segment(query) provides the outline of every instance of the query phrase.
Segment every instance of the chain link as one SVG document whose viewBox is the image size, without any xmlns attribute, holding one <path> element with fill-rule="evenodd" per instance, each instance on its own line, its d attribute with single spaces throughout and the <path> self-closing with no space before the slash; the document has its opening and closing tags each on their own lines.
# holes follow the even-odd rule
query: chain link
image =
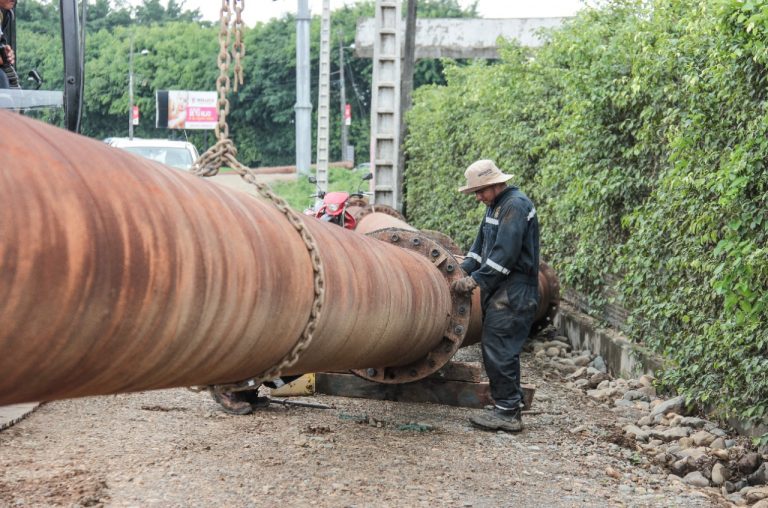
<svg viewBox="0 0 768 508">
<path fill-rule="evenodd" d="M 234 59 L 235 60 L 234 73 L 235 80 L 234 87 L 234 91 L 238 92 L 238 85 L 243 85 L 243 69 L 241 64 L 241 60 L 245 55 L 245 47 L 242 38 L 243 25 L 242 14 L 244 6 L 244 0 L 233 0 L 235 6 L 236 18 L 234 24 L 235 40 L 233 45 Z"/>
<path fill-rule="evenodd" d="M 220 72 L 217 82 L 219 117 L 215 130 L 217 142 L 202 155 L 192 168 L 192 173 L 201 176 L 215 176 L 223 166 L 233 169 L 247 182 L 254 186 L 258 194 L 274 205 L 287 219 L 290 224 L 299 234 L 309 254 L 313 271 L 314 298 L 309 318 L 300 338 L 290 351 L 277 364 L 258 376 L 238 383 L 223 385 L 216 385 L 208 388 L 219 392 L 252 389 L 265 381 L 278 377 L 283 370 L 295 364 L 301 354 L 312 342 L 325 299 L 324 276 L 324 269 L 315 239 L 307 229 L 298 213 L 291 208 L 286 201 L 271 190 L 268 185 L 258 182 L 253 171 L 237 160 L 237 150 L 234 144 L 229 138 L 229 128 L 226 120 L 230 107 L 227 97 L 230 87 L 229 69 L 232 58 L 228 49 L 231 36 L 230 26 L 231 22 L 230 0 L 221 0 L 218 64 Z M 235 92 L 239 83 L 243 83 L 241 59 L 245 52 L 242 36 L 242 13 L 244 0 L 231 0 L 235 3 L 236 19 L 234 24 L 235 38 L 233 49 L 235 56 Z"/>
</svg>

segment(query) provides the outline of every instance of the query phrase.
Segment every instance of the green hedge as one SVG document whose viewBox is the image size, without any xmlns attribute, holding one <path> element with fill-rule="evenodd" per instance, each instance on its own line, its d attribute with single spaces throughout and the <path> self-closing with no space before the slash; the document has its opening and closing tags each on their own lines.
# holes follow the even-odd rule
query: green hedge
<svg viewBox="0 0 768 508">
<path fill-rule="evenodd" d="M 407 140 L 406 209 L 409 220 L 417 227 L 442 230 L 467 247 L 483 210 L 472 198 L 457 194 L 465 166 L 479 158 L 494 158 L 536 202 L 542 224 L 542 249 L 564 284 L 590 296 L 599 308 L 605 275 L 618 275 L 623 304 L 631 311 L 626 333 L 668 357 L 670 368 L 660 374 L 665 383 L 694 400 L 713 405 L 725 415 L 760 421 L 768 417 L 768 254 L 766 247 L 768 220 L 768 1 L 653 2 L 615 1 L 600 10 L 587 10 L 549 37 L 549 44 L 535 51 L 506 43 L 500 63 L 447 69 L 447 86 L 422 88 L 416 91 Z"/>
</svg>

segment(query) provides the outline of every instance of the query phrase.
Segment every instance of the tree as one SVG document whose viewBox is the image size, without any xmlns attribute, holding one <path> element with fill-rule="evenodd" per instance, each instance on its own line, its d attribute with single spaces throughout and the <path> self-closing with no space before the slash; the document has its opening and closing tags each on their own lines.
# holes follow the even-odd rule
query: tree
<svg viewBox="0 0 768 508">
<path fill-rule="evenodd" d="M 95 33 L 101 30 L 111 31 L 120 26 L 129 26 L 132 20 L 130 8 L 123 5 L 119 5 L 115 8 L 111 7 L 109 0 L 95 0 L 94 4 L 88 6 L 87 13 L 87 21 L 86 26 L 89 33 Z"/>
<path fill-rule="evenodd" d="M 93 0 L 89 7 L 87 26 L 84 134 L 97 138 L 119 135 L 127 129 L 127 83 L 130 40 L 132 35 L 137 56 L 134 60 L 136 103 L 140 107 L 142 122 L 135 130 L 136 136 L 169 137 L 180 133 L 154 130 L 151 120 L 154 116 L 154 92 L 159 89 L 190 90 L 214 90 L 217 75 L 218 31 L 211 23 L 201 22 L 198 10 L 185 10 L 183 1 L 144 0 L 134 9 L 125 1 Z M 295 100 L 295 16 L 290 14 L 245 30 L 244 39 L 247 50 L 244 66 L 245 82 L 238 94 L 231 94 L 230 134 L 238 147 L 240 160 L 249 165 L 292 164 L 295 156 L 294 104 Z M 355 57 L 351 49 L 358 19 L 374 15 L 374 1 L 368 0 L 332 12 L 332 76 L 336 77 L 330 104 L 339 104 L 338 42 L 340 38 L 345 52 L 345 82 L 353 112 L 353 122 L 349 132 L 349 142 L 358 147 L 358 160 L 366 160 L 369 143 L 371 60 Z M 57 1 L 26 0 L 20 4 L 19 43 L 34 42 L 20 58 L 22 66 L 37 67 L 46 79 L 45 88 L 62 89 L 62 64 Z M 431 0 L 422 2 L 426 14 L 445 17 L 475 14 L 474 6 L 462 12 L 456 0 Z M 443 61 L 426 60 L 417 63 L 415 85 L 443 82 Z M 316 99 L 319 62 L 319 16 L 311 24 L 311 55 L 312 97 Z M 341 110 L 332 106 L 331 131 L 331 157 L 340 157 Z M 210 133 L 188 133 L 201 150 L 212 144 Z M 46 113 L 46 118 L 56 122 L 59 115 Z M 138 56 L 144 48 L 149 50 L 148 56 Z"/>
<path fill-rule="evenodd" d="M 408 182 L 409 218 L 415 226 L 444 231 L 463 243 L 470 241 L 480 208 L 465 202 L 453 204 L 463 168 L 476 158 L 495 158 L 534 198 L 542 226 L 542 255 L 556 268 L 562 284 L 588 298 L 593 311 L 615 297 L 630 313 L 625 332 L 667 357 L 664 370 L 657 373 L 661 384 L 722 413 L 763 424 L 768 416 L 768 262 L 768 170 L 768 115 L 766 111 L 768 72 L 766 50 L 768 7 L 761 3 L 727 0 L 714 4 L 697 0 L 649 3 L 632 0 L 614 0 L 599 9 L 587 9 L 560 30 L 553 32 L 548 43 L 534 53 L 509 44 L 499 65 L 449 69 L 447 86 L 429 86 L 417 91 L 410 121 Z M 608 286 L 608 276 L 619 282 Z"/>
<path fill-rule="evenodd" d="M 177 3 L 176 0 L 168 0 L 167 7 L 163 7 L 160 0 L 143 0 L 142 4 L 136 7 L 134 13 L 135 22 L 141 25 L 164 24 L 170 22 L 201 22 L 201 15 L 199 10 L 187 11 L 183 10 L 184 1 Z"/>
</svg>

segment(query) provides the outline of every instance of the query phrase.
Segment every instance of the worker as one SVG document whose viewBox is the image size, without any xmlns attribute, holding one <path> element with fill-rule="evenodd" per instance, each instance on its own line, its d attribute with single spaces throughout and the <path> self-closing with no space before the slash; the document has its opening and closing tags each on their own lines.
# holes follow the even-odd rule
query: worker
<svg viewBox="0 0 768 508">
<path fill-rule="evenodd" d="M 452 287 L 457 293 L 470 294 L 479 285 L 483 318 L 481 344 L 485 368 L 489 379 L 494 408 L 472 416 L 470 420 L 474 425 L 487 430 L 522 431 L 522 405 L 523 397 L 521 385 L 520 354 L 531 328 L 538 305 L 539 227 L 535 208 L 532 202 L 519 188 L 506 184 L 514 175 L 504 174 L 492 160 L 479 160 L 468 167 L 465 173 L 466 185 L 458 189 L 461 193 L 472 194 L 486 206 L 486 212 L 474 242 L 461 266 L 467 275 L 453 282 Z"/>
<path fill-rule="evenodd" d="M 14 6 L 17 0 L 0 0 L 0 88 L 19 88 L 18 77 L 15 70 L 15 54 L 11 44 L 10 32 L 13 27 Z"/>
</svg>

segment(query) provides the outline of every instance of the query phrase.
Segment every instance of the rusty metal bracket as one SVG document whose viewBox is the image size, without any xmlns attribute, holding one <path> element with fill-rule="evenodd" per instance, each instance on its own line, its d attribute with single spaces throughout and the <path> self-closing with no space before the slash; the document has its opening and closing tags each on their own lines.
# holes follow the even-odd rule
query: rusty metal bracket
<svg viewBox="0 0 768 508">
<path fill-rule="evenodd" d="M 407 365 L 395 366 L 383 366 L 352 370 L 351 372 L 366 380 L 387 384 L 397 384 L 417 381 L 431 375 L 448 362 L 462 345 L 469 325 L 471 306 L 471 298 L 467 295 L 457 293 L 451 290 L 451 308 L 442 340 L 424 357 Z M 412 231 L 396 228 L 389 228 L 375 231 L 366 235 L 427 257 L 440 272 L 449 286 L 453 280 L 457 280 L 464 275 L 458 262 L 448 250 L 418 231 Z"/>
</svg>

